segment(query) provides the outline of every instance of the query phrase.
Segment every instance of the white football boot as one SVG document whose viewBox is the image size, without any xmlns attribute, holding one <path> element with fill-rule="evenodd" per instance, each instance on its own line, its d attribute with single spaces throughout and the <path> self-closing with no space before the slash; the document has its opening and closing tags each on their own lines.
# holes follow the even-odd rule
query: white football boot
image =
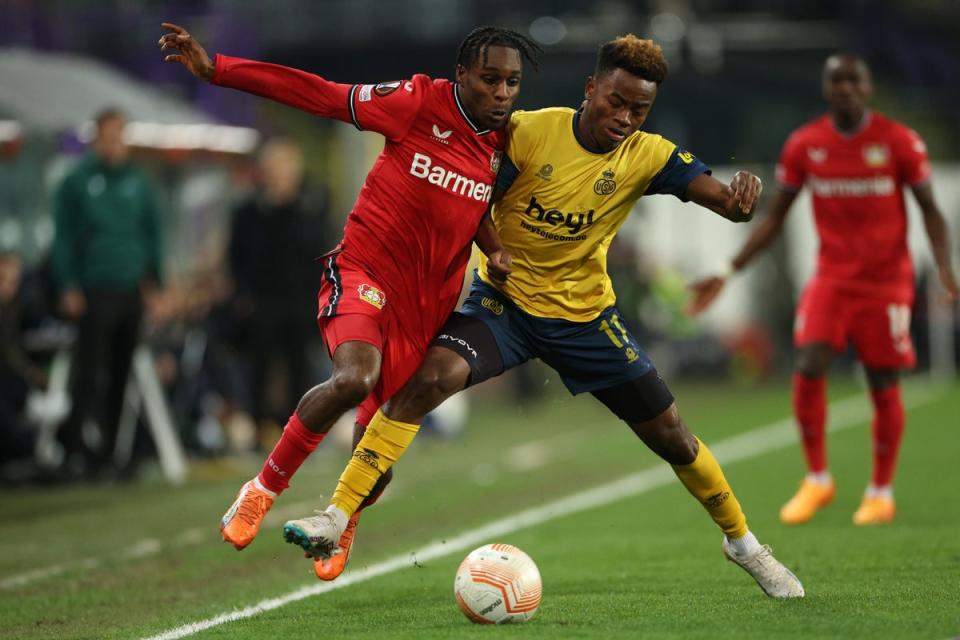
<svg viewBox="0 0 960 640">
<path fill-rule="evenodd" d="M 802 598 L 805 594 L 803 586 L 797 577 L 781 563 L 774 558 L 769 545 L 763 545 L 751 553 L 741 555 L 736 552 L 724 536 L 723 545 L 723 552 L 726 558 L 741 567 L 751 575 L 767 595 L 774 598 Z"/>
<path fill-rule="evenodd" d="M 283 527 L 284 538 L 287 542 L 298 545 L 315 558 L 326 560 L 340 552 L 338 544 L 346 524 L 346 518 L 343 513 L 338 510 L 319 512 L 314 516 L 296 520 L 287 521 Z"/>
</svg>

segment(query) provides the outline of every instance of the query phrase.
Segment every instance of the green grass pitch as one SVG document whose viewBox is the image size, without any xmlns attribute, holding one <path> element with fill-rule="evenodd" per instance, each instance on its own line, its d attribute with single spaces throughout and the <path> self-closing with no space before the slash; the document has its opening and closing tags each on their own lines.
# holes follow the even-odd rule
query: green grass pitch
<svg viewBox="0 0 960 640">
<path fill-rule="evenodd" d="M 349 572 L 396 560 L 398 569 L 201 631 L 188 637 L 246 639 L 531 637 L 536 638 L 945 638 L 960 635 L 960 385 L 935 388 L 918 377 L 907 384 L 908 422 L 896 487 L 899 515 L 892 525 L 859 529 L 850 521 L 869 475 L 869 410 L 864 390 L 849 380 L 831 384 L 830 401 L 857 397 L 835 416 L 846 427 L 829 434 L 829 458 L 838 486 L 837 500 L 807 525 L 789 528 L 778 523 L 777 512 L 804 473 L 797 444 L 755 435 L 732 442 L 728 439 L 789 417 L 790 389 L 784 384 L 747 389 L 719 384 L 676 385 L 679 408 L 692 430 L 715 450 L 756 534 L 804 581 L 807 598 L 783 603 L 766 598 L 748 575 L 722 558 L 719 531 L 676 479 L 571 513 L 561 512 L 481 542 L 512 542 L 538 562 L 544 585 L 543 605 L 530 623 L 495 628 L 471 625 L 458 610 L 452 594 L 453 575 L 467 548 L 428 558 L 414 553 L 435 541 L 454 546 L 459 537 L 487 524 L 657 466 L 659 461 L 594 399 L 557 393 L 531 406 L 490 401 L 503 387 L 488 389 L 474 400 L 466 433 L 455 441 L 421 438 L 397 467 L 397 479 L 384 502 L 363 515 Z M 4 489 L 0 498 L 0 638 L 145 638 L 243 609 L 318 585 L 307 559 L 281 539 L 280 523 L 325 505 L 347 453 L 325 445 L 306 464 L 278 503 L 257 540 L 240 554 L 218 540 L 217 522 L 241 483 L 257 471 L 257 459 L 196 466 L 190 484 L 174 488 L 152 480 L 128 487 L 81 486 L 64 489 Z"/>
</svg>

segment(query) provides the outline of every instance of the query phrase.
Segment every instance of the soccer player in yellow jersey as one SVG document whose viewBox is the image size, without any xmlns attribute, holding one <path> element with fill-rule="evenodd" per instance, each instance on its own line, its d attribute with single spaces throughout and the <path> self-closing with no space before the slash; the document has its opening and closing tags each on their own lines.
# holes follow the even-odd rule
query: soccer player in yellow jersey
<svg viewBox="0 0 960 640">
<path fill-rule="evenodd" d="M 670 463 L 684 486 L 700 501 L 724 533 L 722 548 L 725 556 L 749 572 L 769 596 L 783 598 L 803 597 L 803 585 L 749 530 L 740 506 L 711 451 L 688 430 L 664 381 L 619 316 L 605 258 L 612 239 L 640 196 L 665 193 L 693 202 L 735 222 L 749 220 L 761 189 L 759 178 L 739 171 L 728 186 L 715 179 L 699 159 L 660 136 L 640 131 L 668 69 L 659 46 L 629 34 L 601 45 L 594 75 L 587 80 L 582 109 L 553 108 L 513 114 L 497 183 L 501 197 L 492 210 L 492 223 L 500 234 L 488 233 L 484 241 L 501 245 L 513 258 L 509 275 L 482 260 L 467 300 L 441 330 L 417 372 L 370 423 L 338 485 L 330 507 L 318 516 L 286 523 L 285 532 L 316 558 L 317 575 L 330 579 L 346 562 L 363 501 L 383 487 L 384 475 L 414 437 L 423 416 L 449 396 L 536 357 L 556 369 L 572 394 L 590 392 L 628 425 L 651 450 Z"/>
</svg>

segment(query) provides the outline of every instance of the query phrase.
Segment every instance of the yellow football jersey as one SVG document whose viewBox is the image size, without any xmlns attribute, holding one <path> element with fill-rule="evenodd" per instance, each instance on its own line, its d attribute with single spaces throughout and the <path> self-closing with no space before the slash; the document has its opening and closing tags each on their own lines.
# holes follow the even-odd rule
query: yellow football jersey
<svg viewBox="0 0 960 640">
<path fill-rule="evenodd" d="M 638 131 L 607 153 L 589 151 L 574 133 L 579 114 L 570 108 L 549 108 L 530 112 L 519 111 L 512 114 L 498 187 L 505 186 L 503 177 L 506 172 L 509 187 L 504 197 L 493 208 L 493 219 L 507 251 L 512 255 L 512 272 L 502 290 L 523 310 L 536 316 L 583 322 L 593 320 L 616 299 L 605 265 L 609 245 L 637 201 L 644 193 L 672 193 L 682 198 L 688 182 L 708 169 L 696 159 L 659 135 Z M 481 255 L 479 272 L 482 279 L 491 284 L 486 276 L 486 256 Z"/>
</svg>

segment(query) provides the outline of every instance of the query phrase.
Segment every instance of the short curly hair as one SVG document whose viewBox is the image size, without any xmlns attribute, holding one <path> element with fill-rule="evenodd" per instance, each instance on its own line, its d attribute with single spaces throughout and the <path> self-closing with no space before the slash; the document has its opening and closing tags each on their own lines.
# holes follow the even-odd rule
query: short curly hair
<svg viewBox="0 0 960 640">
<path fill-rule="evenodd" d="M 640 39 L 633 34 L 627 34 L 602 44 L 599 48 L 594 76 L 598 77 L 611 72 L 616 68 L 620 68 L 634 75 L 659 85 L 666 77 L 668 70 L 668 65 L 660 46 L 649 40 Z"/>
</svg>

